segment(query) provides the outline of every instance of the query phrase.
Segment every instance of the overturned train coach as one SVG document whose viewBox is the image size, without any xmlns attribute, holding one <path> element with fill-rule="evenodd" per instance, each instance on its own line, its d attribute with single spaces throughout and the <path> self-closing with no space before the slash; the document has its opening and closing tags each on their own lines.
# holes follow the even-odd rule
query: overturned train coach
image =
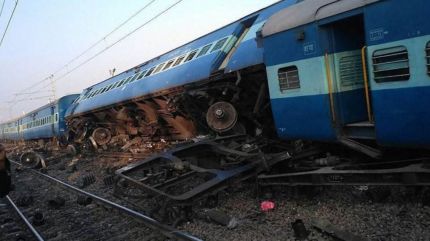
<svg viewBox="0 0 430 241">
<path fill-rule="evenodd" d="M 76 94 L 72 95 L 68 95 L 30 112 L 17 119 L 4 123 L 0 124 L 0 140 L 15 141 L 37 141 L 42 140 L 45 142 L 49 142 L 55 139 L 57 141 L 65 145 L 67 144 L 67 137 L 66 139 L 67 130 L 65 114 L 70 105 L 79 95 Z"/>
<path fill-rule="evenodd" d="M 172 139 L 181 140 L 192 138 L 199 134 L 247 132 L 253 134 L 269 133 L 274 130 L 280 138 L 288 140 L 297 139 L 331 142 L 339 142 L 372 155 L 378 155 L 373 148 L 367 149 L 360 144 L 361 140 L 370 141 L 382 146 L 428 148 L 430 144 L 430 109 L 428 105 L 430 98 L 430 27 L 426 18 L 430 5 L 429 1 L 417 0 L 412 4 L 398 0 L 350 0 L 294 1 L 288 0 L 274 4 L 169 52 L 86 89 L 72 105 L 66 114 L 73 140 L 79 143 L 90 137 L 101 146 L 122 138 Z"/>
<path fill-rule="evenodd" d="M 120 147 L 128 143 L 138 144 L 148 140 L 188 140 L 202 134 L 230 134 L 247 133 L 253 135 L 275 135 L 284 140 L 304 140 L 330 142 L 338 142 L 373 156 L 379 156 L 378 150 L 362 144 L 372 143 L 376 146 L 430 148 L 430 107 L 430 27 L 426 17 L 430 8 L 430 1 L 416 0 L 411 4 L 401 0 L 331 0 L 311 1 L 284 0 L 258 11 L 226 26 L 84 90 L 69 107 L 65 115 L 68 127 L 68 141 L 79 147 L 91 146 Z"/>
</svg>

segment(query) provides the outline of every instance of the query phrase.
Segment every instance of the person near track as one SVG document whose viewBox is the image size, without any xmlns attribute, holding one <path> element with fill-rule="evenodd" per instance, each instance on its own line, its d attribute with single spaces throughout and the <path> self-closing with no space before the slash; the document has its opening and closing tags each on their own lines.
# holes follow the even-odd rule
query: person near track
<svg viewBox="0 0 430 241">
<path fill-rule="evenodd" d="M 11 182 L 10 167 L 10 163 L 6 155 L 6 149 L 4 145 L 0 144 L 0 198 L 5 197 L 10 192 L 11 188 Z"/>
</svg>

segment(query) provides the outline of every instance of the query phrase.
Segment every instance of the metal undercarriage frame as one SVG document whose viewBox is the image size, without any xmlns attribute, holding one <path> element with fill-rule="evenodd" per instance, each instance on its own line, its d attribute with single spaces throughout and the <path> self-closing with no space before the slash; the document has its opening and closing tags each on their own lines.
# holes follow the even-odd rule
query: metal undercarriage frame
<svg viewBox="0 0 430 241">
<path fill-rule="evenodd" d="M 384 186 L 430 186 L 430 158 L 421 158 L 401 161 L 387 162 L 381 162 L 362 164 L 349 165 L 345 164 L 342 165 L 316 168 L 310 168 L 306 170 L 276 174 L 265 174 L 259 175 L 257 179 L 259 186 L 328 186 L 351 185 Z"/>
<path fill-rule="evenodd" d="M 130 165 L 118 170 L 116 173 L 120 178 L 154 196 L 162 196 L 180 205 L 188 205 L 199 199 L 212 195 L 230 185 L 248 178 L 254 177 L 271 166 L 290 157 L 289 153 L 285 151 L 272 154 L 266 154 L 261 151 L 262 146 L 267 145 L 264 141 L 244 136 L 233 136 L 210 140 L 203 141 L 176 148 L 136 163 Z"/>
</svg>

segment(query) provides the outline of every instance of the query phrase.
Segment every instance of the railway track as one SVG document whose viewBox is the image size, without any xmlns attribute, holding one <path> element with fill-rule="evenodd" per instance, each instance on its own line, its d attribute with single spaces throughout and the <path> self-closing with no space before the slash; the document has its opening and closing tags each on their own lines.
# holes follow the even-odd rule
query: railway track
<svg viewBox="0 0 430 241">
<path fill-rule="evenodd" d="M 13 200 L 9 196 L 5 196 L 4 203 L 0 203 L 0 224 L 1 222 L 0 231 L 0 240 L 14 240 L 21 241 L 30 240 L 45 241 L 27 218 L 24 215 Z"/>
<path fill-rule="evenodd" d="M 196 241 L 200 239 L 161 223 L 139 212 L 78 188 L 60 180 L 36 170 L 24 168 L 17 162 L 12 163 L 20 167 L 22 171 L 15 173 L 16 190 L 11 194 L 11 198 L 18 200 L 16 207 L 22 212 L 22 216 L 27 218 L 29 226 L 36 225 L 34 229 L 40 233 L 41 240 L 163 240 L 189 240 Z"/>
</svg>

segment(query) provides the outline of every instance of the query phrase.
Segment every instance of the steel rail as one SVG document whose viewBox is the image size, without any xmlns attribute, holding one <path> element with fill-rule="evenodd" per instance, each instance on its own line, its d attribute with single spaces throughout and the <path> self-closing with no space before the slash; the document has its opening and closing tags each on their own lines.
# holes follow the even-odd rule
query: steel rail
<svg viewBox="0 0 430 241">
<path fill-rule="evenodd" d="M 25 224 L 31 232 L 35 238 L 39 241 L 44 241 L 44 239 L 38 232 L 31 224 L 21 211 L 19 209 L 13 201 L 9 196 L 6 196 L 6 198 L 9 203 L 13 208 L 18 215 L 19 215 L 21 219 Z"/>
<path fill-rule="evenodd" d="M 53 182 L 69 189 L 77 193 L 90 197 L 96 201 L 106 206 L 113 208 L 141 221 L 151 228 L 156 230 L 166 236 L 170 238 L 176 238 L 180 240 L 191 241 L 202 241 L 202 240 L 187 233 L 176 229 L 172 227 L 161 223 L 152 218 L 141 213 L 113 202 L 80 189 L 62 181 L 33 169 L 26 168 L 26 170 L 43 177 Z M 23 165 L 14 161 L 10 161 L 10 162 L 20 166 L 24 166 Z"/>
</svg>

